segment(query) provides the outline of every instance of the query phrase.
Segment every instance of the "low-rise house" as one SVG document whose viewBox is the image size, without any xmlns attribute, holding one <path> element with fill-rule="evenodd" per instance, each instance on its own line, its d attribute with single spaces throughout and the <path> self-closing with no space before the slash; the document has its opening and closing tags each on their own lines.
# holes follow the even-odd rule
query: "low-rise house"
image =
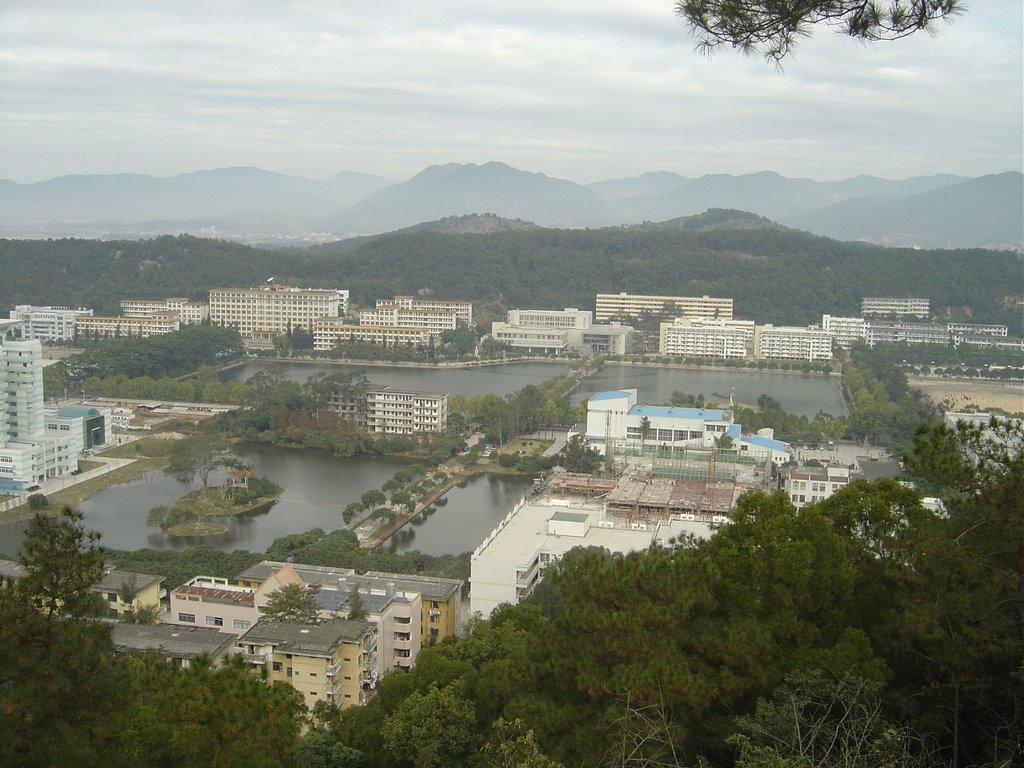
<svg viewBox="0 0 1024 768">
<path fill-rule="evenodd" d="M 149 609 L 155 614 L 160 612 L 162 592 L 161 587 L 164 577 L 141 573 L 113 570 L 108 570 L 102 579 L 91 587 L 91 591 L 101 597 L 111 618 L 122 618 L 130 610 L 137 612 L 143 609 Z"/>
<path fill-rule="evenodd" d="M 833 465 L 827 465 L 823 467 L 807 467 L 793 470 L 785 479 L 785 490 L 792 503 L 799 509 L 811 504 L 824 500 L 849 484 L 851 480 L 851 473 L 848 467 Z"/>
<path fill-rule="evenodd" d="M 215 667 L 235 651 L 235 637 L 212 628 L 179 626 L 171 624 L 143 625 L 119 623 L 111 624 L 111 637 L 115 652 L 123 653 L 155 651 L 179 668 L 187 668 L 193 660 L 203 655 L 209 657 Z"/>
<path fill-rule="evenodd" d="M 365 703 L 371 698 L 377 677 L 377 629 L 372 623 L 364 621 L 334 620 L 315 625 L 304 625 L 261 621 L 236 640 L 236 646 L 254 666 L 266 668 L 269 682 L 286 682 L 303 694 L 306 704 L 311 708 L 320 700 L 342 708 Z"/>
</svg>

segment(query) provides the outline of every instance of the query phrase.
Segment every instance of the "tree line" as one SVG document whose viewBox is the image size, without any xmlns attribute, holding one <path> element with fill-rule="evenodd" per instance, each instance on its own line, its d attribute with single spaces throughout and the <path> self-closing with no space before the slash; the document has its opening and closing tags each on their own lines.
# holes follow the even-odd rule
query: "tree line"
<svg viewBox="0 0 1024 768">
<path fill-rule="evenodd" d="M 420 229 L 301 249 L 268 250 L 188 236 L 166 236 L 144 241 L 0 240 L 0 263 L 5 264 L 5 279 L 0 287 L 0 306 L 21 303 L 68 304 L 114 313 L 120 298 L 182 296 L 201 300 L 211 287 L 249 287 L 255 275 L 274 275 L 282 283 L 350 288 L 354 303 L 370 307 L 377 298 L 420 292 L 510 307 L 593 307 L 595 293 L 623 291 L 661 295 L 714 295 L 734 298 L 737 316 L 764 322 L 805 325 L 820 320 L 820 314 L 857 315 L 862 296 L 911 295 L 928 297 L 939 314 L 1007 324 L 1020 336 L 1023 321 L 1014 310 L 1010 287 L 1019 285 L 1020 256 L 1009 252 L 893 249 L 859 243 L 846 243 L 766 224 L 762 227 L 690 229 L 630 227 L 578 230 L 537 229 L 531 231 L 457 235 Z"/>
<path fill-rule="evenodd" d="M 288 685 L 268 686 L 238 660 L 216 671 L 201 662 L 183 672 L 154 657 L 114 655 L 106 625 L 86 620 L 86 596 L 106 556 L 73 511 L 32 522 L 21 559 L 29 576 L 0 590 L 0 759 L 8 765 L 181 765 L 400 768 L 528 766 L 741 766 L 745 768 L 1017 765 L 1024 756 L 1024 581 L 1019 554 L 1024 542 L 1024 430 L 1020 425 L 996 421 L 987 428 L 929 426 L 918 431 L 907 464 L 921 491 L 888 481 L 856 481 L 821 503 L 796 511 L 784 494 L 747 493 L 714 537 L 679 541 L 620 556 L 598 548 L 576 548 L 552 565 L 530 599 L 471 622 L 464 636 L 422 649 L 412 670 L 384 675 L 370 704 L 341 711 L 321 705 L 309 713 Z M 341 535 L 313 532 L 276 541 L 268 557 L 340 566 Z M 942 500 L 941 509 L 922 504 L 922 490 Z"/>
</svg>

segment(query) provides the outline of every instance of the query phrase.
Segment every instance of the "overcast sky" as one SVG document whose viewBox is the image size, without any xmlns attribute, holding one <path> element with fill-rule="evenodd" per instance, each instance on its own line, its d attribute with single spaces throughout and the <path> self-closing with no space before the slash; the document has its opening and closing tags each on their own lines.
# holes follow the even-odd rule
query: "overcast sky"
<svg viewBox="0 0 1024 768">
<path fill-rule="evenodd" d="M 166 176 L 210 168 L 249 166 L 320 180 L 347 169 L 403 181 L 432 163 L 493 161 L 582 183 L 664 169 L 689 176 L 774 170 L 786 176 L 833 180 L 863 173 L 891 178 L 944 172 L 973 176 L 1024 167 L 1024 23 L 1021 0 L 978 0 L 954 23 L 902 41 L 864 46 L 825 29 L 802 43 L 781 73 L 767 62 L 724 49 L 710 58 L 695 51 L 694 41 L 674 14 L 673 0 L 465 0 L 397 1 L 290 0 L 0 0 L 0 177 L 28 183 L 68 174 L 130 172 Z"/>
</svg>

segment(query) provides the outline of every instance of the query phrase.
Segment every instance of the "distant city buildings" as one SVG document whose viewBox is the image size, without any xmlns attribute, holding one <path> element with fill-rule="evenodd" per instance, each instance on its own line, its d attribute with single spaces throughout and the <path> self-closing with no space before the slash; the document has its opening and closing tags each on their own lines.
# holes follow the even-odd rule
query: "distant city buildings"
<svg viewBox="0 0 1024 768">
<path fill-rule="evenodd" d="M 797 509 L 827 499 L 850 483 L 852 474 L 848 467 L 829 464 L 823 467 L 806 467 L 790 471 L 786 476 L 784 483 L 785 492 Z"/>
</svg>

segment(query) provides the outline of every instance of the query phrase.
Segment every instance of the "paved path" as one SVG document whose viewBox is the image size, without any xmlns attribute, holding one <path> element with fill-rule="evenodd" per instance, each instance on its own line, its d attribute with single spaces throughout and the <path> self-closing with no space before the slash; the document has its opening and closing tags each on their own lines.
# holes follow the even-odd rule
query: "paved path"
<svg viewBox="0 0 1024 768">
<path fill-rule="evenodd" d="M 95 456 L 91 456 L 87 460 L 102 463 L 103 466 L 91 469 L 76 475 L 69 475 L 48 480 L 41 484 L 38 490 L 30 492 L 47 495 L 112 471 L 116 469 L 133 463 L 135 459 L 125 459 Z M 25 499 L 21 496 L 0 503 L 0 512 L 9 510 L 22 504 Z M 22 496 L 27 497 L 30 493 L 26 493 Z"/>
</svg>

